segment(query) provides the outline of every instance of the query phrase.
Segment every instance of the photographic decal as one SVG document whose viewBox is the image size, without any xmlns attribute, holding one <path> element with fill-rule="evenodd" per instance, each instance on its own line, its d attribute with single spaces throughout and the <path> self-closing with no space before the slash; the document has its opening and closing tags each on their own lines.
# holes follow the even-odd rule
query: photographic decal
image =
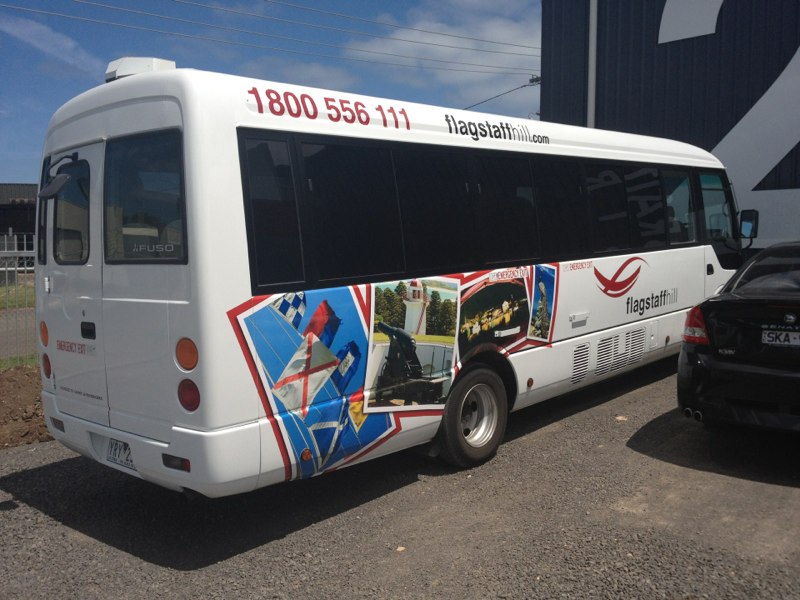
<svg viewBox="0 0 800 600">
<path fill-rule="evenodd" d="M 487 273 L 462 290 L 458 340 L 459 358 L 463 362 L 483 344 L 491 344 L 497 347 L 506 347 L 521 339 L 526 337 L 529 318 L 529 305 L 527 283 L 530 271 L 527 266 Z"/>
<path fill-rule="evenodd" d="M 552 327 L 557 303 L 556 293 L 557 289 L 558 270 L 556 265 L 536 265 L 532 268 L 534 272 L 533 289 L 533 295 L 528 336 L 533 339 L 549 343 L 553 337 Z"/>
<path fill-rule="evenodd" d="M 367 368 L 365 394 L 368 412 L 416 409 L 433 406 L 441 408 L 449 390 L 452 377 L 455 331 L 457 319 L 457 282 L 443 278 L 430 278 L 389 282 L 374 286 L 375 306 L 370 355 Z"/>
</svg>

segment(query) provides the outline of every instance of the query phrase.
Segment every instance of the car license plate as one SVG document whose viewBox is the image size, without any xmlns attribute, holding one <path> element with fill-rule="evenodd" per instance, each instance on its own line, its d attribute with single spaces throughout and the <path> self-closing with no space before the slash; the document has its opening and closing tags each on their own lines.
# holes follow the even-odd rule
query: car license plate
<svg viewBox="0 0 800 600">
<path fill-rule="evenodd" d="M 131 457 L 131 452 L 129 444 L 112 438 L 110 438 L 107 453 L 107 459 L 108 461 L 125 467 L 134 470 L 136 470 Z"/>
<path fill-rule="evenodd" d="M 800 346 L 800 332 L 770 331 L 762 331 L 762 343 L 767 345 L 790 346 Z"/>
</svg>

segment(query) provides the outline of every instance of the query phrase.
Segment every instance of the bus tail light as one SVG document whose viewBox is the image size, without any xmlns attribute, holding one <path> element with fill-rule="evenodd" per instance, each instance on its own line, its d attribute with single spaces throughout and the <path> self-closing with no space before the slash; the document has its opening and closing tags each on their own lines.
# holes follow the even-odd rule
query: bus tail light
<svg viewBox="0 0 800 600">
<path fill-rule="evenodd" d="M 704 319 L 700 306 L 696 306 L 688 312 L 686 319 L 682 338 L 684 342 L 700 345 L 708 345 L 710 344 Z"/>
<path fill-rule="evenodd" d="M 178 386 L 178 398 L 180 403 L 183 408 L 190 412 L 197 410 L 200 404 L 200 393 L 196 384 L 192 381 L 188 379 L 183 379 Z"/>
<path fill-rule="evenodd" d="M 198 363 L 199 359 L 199 355 L 197 347 L 193 340 L 184 337 L 179 340 L 176 345 L 176 359 L 179 366 L 186 371 L 190 371 L 194 369 Z"/>
<path fill-rule="evenodd" d="M 48 328 L 45 321 L 41 321 L 39 329 L 41 341 L 44 347 L 47 347 L 49 342 L 49 333 Z"/>
<path fill-rule="evenodd" d="M 44 374 L 47 379 L 50 379 L 52 373 L 52 369 L 50 360 L 48 355 L 45 352 L 42 356 L 42 369 Z"/>
</svg>

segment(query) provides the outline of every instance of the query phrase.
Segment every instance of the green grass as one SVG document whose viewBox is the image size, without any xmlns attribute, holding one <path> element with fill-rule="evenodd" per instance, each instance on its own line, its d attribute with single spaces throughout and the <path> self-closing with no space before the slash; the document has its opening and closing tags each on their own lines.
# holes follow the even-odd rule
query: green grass
<svg viewBox="0 0 800 600">
<path fill-rule="evenodd" d="M 420 335 L 413 336 L 417 343 L 425 342 L 430 343 L 440 343 L 452 345 L 454 340 L 454 336 Z M 373 341 L 377 343 L 390 341 L 387 335 L 381 332 L 373 332 Z"/>
<path fill-rule="evenodd" d="M 4 310 L 7 308 L 33 308 L 35 305 L 35 289 L 33 284 L 23 283 L 19 283 L 15 285 L 0 285 L 0 310 Z"/>
<path fill-rule="evenodd" d="M 4 358 L 0 358 L 0 371 L 19 366 L 35 366 L 38 362 L 38 355 L 34 353 L 27 356 L 23 356 Z"/>
</svg>

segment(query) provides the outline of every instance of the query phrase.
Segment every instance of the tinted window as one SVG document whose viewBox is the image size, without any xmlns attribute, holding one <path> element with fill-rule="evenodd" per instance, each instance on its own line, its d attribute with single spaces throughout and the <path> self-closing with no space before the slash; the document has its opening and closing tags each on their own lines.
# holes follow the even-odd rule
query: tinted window
<svg viewBox="0 0 800 600">
<path fill-rule="evenodd" d="M 662 171 L 662 182 L 664 189 L 667 207 L 668 236 L 671 244 L 677 244 L 696 241 L 695 224 L 695 216 L 691 198 L 690 182 L 688 173 L 677 171 Z"/>
<path fill-rule="evenodd" d="M 732 238 L 734 229 L 730 207 L 728 203 L 724 183 L 721 176 L 715 173 L 705 173 L 700 175 L 700 180 L 706 228 L 710 240 L 722 240 Z"/>
<path fill-rule="evenodd" d="M 256 285 L 266 285 L 304 281 L 304 276 L 300 232 L 295 191 L 288 145 L 286 142 L 246 137 L 243 141 L 241 159 L 246 207 L 248 214 L 247 225 L 251 259 Z"/>
<path fill-rule="evenodd" d="M 467 160 L 449 152 L 407 149 L 395 151 L 396 175 L 403 221 L 407 267 L 412 270 L 429 270 L 450 271 L 473 264 L 477 261 L 476 227 L 469 187 L 469 172 Z"/>
<path fill-rule="evenodd" d="M 390 151 L 384 148 L 326 144 L 302 144 L 305 174 L 309 192 L 311 218 L 316 230 L 313 237 L 316 266 L 319 280 L 396 273 L 404 269 L 401 227 Z"/>
<path fill-rule="evenodd" d="M 536 157 L 533 162 L 537 209 L 543 255 L 551 257 L 568 257 L 587 253 L 589 248 L 588 235 L 587 209 L 581 189 L 582 180 L 580 166 L 576 161 L 543 157 Z"/>
<path fill-rule="evenodd" d="M 46 200 L 38 199 L 37 202 L 38 217 L 37 228 L 37 255 L 39 264 L 47 264 L 47 208 L 48 204 Z M 40 190 L 45 188 L 46 184 L 48 183 L 47 178 L 51 162 L 51 158 L 47 157 L 43 164 L 41 181 L 40 186 Z"/>
<path fill-rule="evenodd" d="M 593 248 L 597 252 L 614 251 L 630 248 L 629 223 L 628 211 L 626 203 L 625 185 L 621 168 L 608 165 L 588 164 L 585 168 L 587 189 L 592 219 L 591 223 Z"/>
<path fill-rule="evenodd" d="M 72 177 L 62 188 L 54 199 L 54 234 L 53 251 L 56 262 L 63 264 L 82 264 L 87 262 L 89 254 L 89 213 L 90 173 L 88 161 L 77 161 L 59 167 L 58 173 L 66 173 Z"/>
<path fill-rule="evenodd" d="M 526 158 L 496 156 L 480 158 L 480 183 L 477 204 L 477 218 L 486 217 L 479 229 L 482 235 L 482 255 L 488 263 L 536 258 L 539 254 L 538 231 L 529 163 Z"/>
<path fill-rule="evenodd" d="M 106 148 L 104 195 L 105 252 L 107 263 L 138 262 L 180 263 L 186 261 L 186 240 L 181 135 L 177 130 L 117 139 L 109 142 Z"/>
<path fill-rule="evenodd" d="M 665 213 L 658 170 L 653 167 L 627 167 L 624 174 L 628 209 L 631 222 L 631 241 L 633 247 L 649 249 L 658 249 L 666 246 Z"/>
</svg>

